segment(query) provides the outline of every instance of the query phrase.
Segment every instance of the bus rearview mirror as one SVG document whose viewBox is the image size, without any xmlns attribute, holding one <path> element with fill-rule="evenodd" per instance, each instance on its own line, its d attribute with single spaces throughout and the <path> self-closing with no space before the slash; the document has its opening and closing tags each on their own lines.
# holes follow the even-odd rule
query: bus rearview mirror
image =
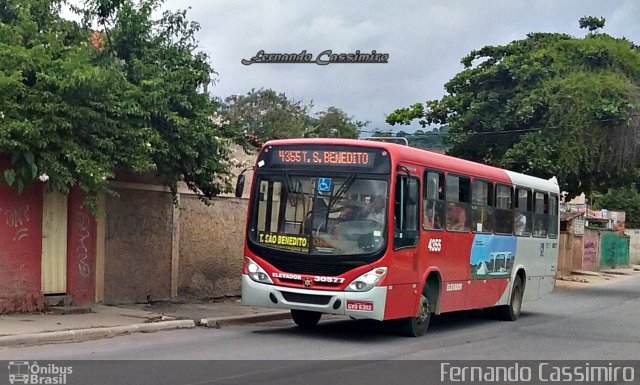
<svg viewBox="0 0 640 385">
<path fill-rule="evenodd" d="M 235 191 L 235 195 L 237 198 L 241 198 L 243 194 L 245 181 L 245 176 L 243 173 L 238 176 Z"/>
</svg>

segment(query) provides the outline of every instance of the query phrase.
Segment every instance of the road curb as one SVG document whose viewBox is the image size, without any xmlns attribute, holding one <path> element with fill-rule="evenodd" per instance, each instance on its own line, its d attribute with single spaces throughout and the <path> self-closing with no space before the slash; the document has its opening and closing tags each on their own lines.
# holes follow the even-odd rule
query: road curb
<svg viewBox="0 0 640 385">
<path fill-rule="evenodd" d="M 290 311 L 279 311 L 275 312 L 271 312 L 247 315 L 223 317 L 207 318 L 200 319 L 199 325 L 204 327 L 217 328 L 224 326 L 248 323 L 255 323 L 273 321 L 287 319 L 291 317 Z"/>
<path fill-rule="evenodd" d="M 110 327 L 104 327 L 36 333 L 6 336 L 0 337 L 0 347 L 26 345 L 37 345 L 57 343 L 80 342 L 91 340 L 115 337 L 116 336 L 135 333 L 146 333 L 169 330 L 188 328 L 194 328 L 196 325 L 194 320 L 176 320 L 151 323 L 144 323 Z"/>
</svg>

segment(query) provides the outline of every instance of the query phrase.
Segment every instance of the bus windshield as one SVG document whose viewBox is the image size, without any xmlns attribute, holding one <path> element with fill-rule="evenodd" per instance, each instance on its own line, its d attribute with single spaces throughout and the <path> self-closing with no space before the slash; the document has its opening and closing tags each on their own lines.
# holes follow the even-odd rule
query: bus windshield
<svg viewBox="0 0 640 385">
<path fill-rule="evenodd" d="M 388 180 L 355 174 L 323 176 L 297 173 L 293 175 L 286 171 L 271 174 L 259 175 L 256 180 L 256 190 L 253 213 L 250 222 L 250 239 L 253 243 L 270 248 L 314 255 L 331 255 L 335 256 L 371 254 L 380 251 L 385 245 L 387 213 L 387 200 Z"/>
</svg>

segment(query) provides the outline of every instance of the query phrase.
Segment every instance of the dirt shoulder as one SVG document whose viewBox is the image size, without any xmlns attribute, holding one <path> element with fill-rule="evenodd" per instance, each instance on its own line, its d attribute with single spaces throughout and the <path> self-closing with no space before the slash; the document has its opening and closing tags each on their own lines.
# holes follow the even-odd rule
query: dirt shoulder
<svg viewBox="0 0 640 385">
<path fill-rule="evenodd" d="M 587 287 L 604 285 L 615 282 L 619 282 L 633 277 L 640 276 L 640 266 L 635 266 L 627 268 L 621 268 L 604 270 L 599 272 L 583 271 L 576 270 L 569 275 L 563 275 L 556 278 L 556 287 L 575 289 L 583 288 Z"/>
</svg>

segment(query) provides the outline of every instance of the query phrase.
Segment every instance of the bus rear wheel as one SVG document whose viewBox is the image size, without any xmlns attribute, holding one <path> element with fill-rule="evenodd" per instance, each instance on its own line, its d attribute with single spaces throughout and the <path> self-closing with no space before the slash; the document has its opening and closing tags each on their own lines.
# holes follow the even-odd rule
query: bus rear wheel
<svg viewBox="0 0 640 385">
<path fill-rule="evenodd" d="M 516 276 L 514 282 L 510 300 L 508 305 L 500 306 L 496 309 L 498 318 L 501 320 L 510 321 L 516 321 L 520 316 L 523 294 L 524 293 L 522 280 L 520 276 Z"/>
<path fill-rule="evenodd" d="M 431 316 L 429 298 L 422 293 L 421 297 L 418 315 L 417 317 L 411 317 L 398 320 L 398 330 L 403 335 L 411 337 L 418 337 L 424 335 L 428 327 Z"/>
<path fill-rule="evenodd" d="M 293 320 L 300 328 L 307 329 L 311 329 L 317 325 L 322 315 L 322 313 L 310 311 L 291 309 L 291 315 Z"/>
</svg>

